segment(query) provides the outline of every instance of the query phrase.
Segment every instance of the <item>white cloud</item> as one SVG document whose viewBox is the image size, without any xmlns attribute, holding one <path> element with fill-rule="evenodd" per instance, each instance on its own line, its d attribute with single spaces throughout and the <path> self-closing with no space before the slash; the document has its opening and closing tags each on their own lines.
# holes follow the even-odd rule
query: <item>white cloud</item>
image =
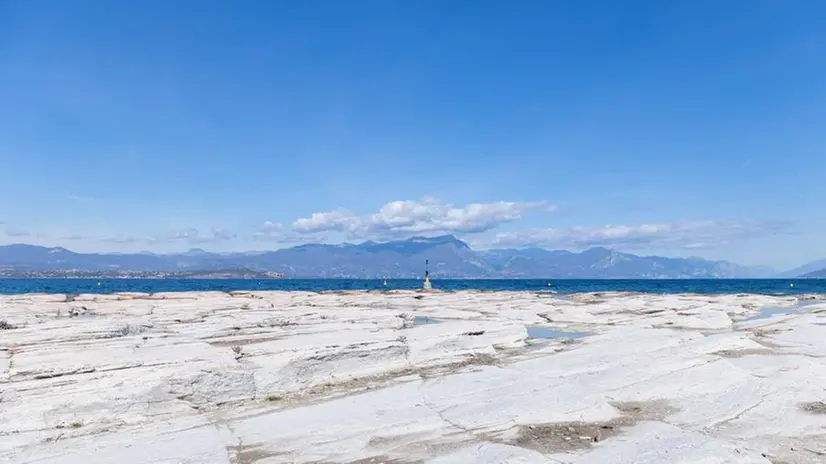
<svg viewBox="0 0 826 464">
<path fill-rule="evenodd" d="M 554 211 L 555 207 L 546 202 L 513 202 L 501 201 L 489 203 L 474 203 L 459 207 L 449 204 L 442 203 L 432 198 L 426 198 L 420 201 L 393 201 L 382 206 L 377 213 L 364 216 L 358 216 L 344 210 L 314 213 L 310 217 L 297 219 L 292 226 L 292 230 L 299 234 L 310 234 L 322 232 L 344 232 L 351 239 L 388 239 L 414 235 L 430 235 L 447 233 L 470 234 L 488 231 L 502 224 L 518 220 L 526 211 L 535 210 Z"/>
<path fill-rule="evenodd" d="M 166 241 L 164 240 L 173 241 L 183 240 L 188 241 L 196 240 L 201 236 L 198 230 L 194 228 L 190 228 L 186 229 L 180 229 L 168 231 L 164 236 L 158 237 L 159 241 Z"/>
<path fill-rule="evenodd" d="M 254 238 L 263 240 L 272 239 L 278 239 L 282 236 L 284 232 L 284 228 L 282 224 L 269 221 L 265 221 L 259 230 L 253 234 Z"/>
<path fill-rule="evenodd" d="M 209 232 L 203 233 L 195 228 L 180 229 L 172 230 L 160 236 L 153 236 L 144 241 L 153 244 L 175 242 L 186 242 L 190 244 L 200 244 L 222 242 L 229 241 L 238 238 L 236 234 L 225 228 L 212 228 Z M 108 240 L 118 243 L 130 243 L 143 241 L 145 240 L 135 239 L 127 237 L 121 237 L 121 240 Z"/>
<path fill-rule="evenodd" d="M 90 238 L 88 237 L 83 235 L 77 234 L 69 234 L 67 235 L 62 235 L 58 238 L 61 240 L 67 240 L 74 241 L 87 240 Z M 108 241 L 108 239 L 105 239 L 101 241 Z"/>
<path fill-rule="evenodd" d="M 120 235 L 115 236 L 102 238 L 100 241 L 105 243 L 126 244 L 130 244 L 142 242 L 143 241 L 137 238 Z M 71 237 L 73 238 L 68 237 L 65 239 L 74 240 L 91 240 L 91 238 L 82 236 L 76 236 L 77 238 Z"/>
<path fill-rule="evenodd" d="M 257 231 L 252 234 L 252 238 L 259 241 L 278 242 L 283 242 L 288 234 L 287 231 L 282 224 L 269 221 L 265 221 L 261 227 Z"/>
<path fill-rule="evenodd" d="M 238 235 L 226 228 L 213 228 L 210 232 L 210 236 L 206 237 L 208 241 L 225 241 L 235 239 Z"/>
<path fill-rule="evenodd" d="M 609 225 L 597 227 L 578 227 L 551 229 L 529 229 L 499 233 L 488 239 L 476 243 L 490 248 L 527 247 L 558 248 L 571 248 L 580 249 L 594 246 L 621 247 L 628 249 L 641 248 L 695 249 L 702 248 L 711 248 L 728 244 L 734 241 L 779 233 L 788 231 L 789 223 L 775 221 L 729 220 L 710 220 L 702 221 L 670 223 L 642 224 L 629 226 L 621 225 Z"/>
<path fill-rule="evenodd" d="M 308 218 L 301 218 L 294 221 L 292 228 L 295 232 L 308 234 L 327 231 L 343 231 L 350 230 L 358 226 L 360 219 L 343 210 L 337 211 L 314 213 Z"/>
<path fill-rule="evenodd" d="M 8 227 L 4 230 L 4 234 L 8 237 L 27 237 L 32 235 L 30 231 L 22 229 L 12 227 Z"/>
<path fill-rule="evenodd" d="M 293 244 L 310 242 L 324 242 L 327 238 L 326 236 L 317 232 L 308 232 L 300 234 L 294 232 L 284 227 L 282 224 L 269 221 L 265 221 L 259 229 L 252 234 L 252 239 L 256 241 L 277 243 L 286 244 Z"/>
</svg>

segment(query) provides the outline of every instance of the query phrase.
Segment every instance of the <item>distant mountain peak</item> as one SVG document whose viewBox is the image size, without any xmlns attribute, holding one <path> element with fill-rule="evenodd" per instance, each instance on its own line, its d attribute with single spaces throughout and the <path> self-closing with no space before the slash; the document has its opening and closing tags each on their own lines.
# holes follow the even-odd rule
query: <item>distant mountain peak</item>
<svg viewBox="0 0 826 464">
<path fill-rule="evenodd" d="M 184 254 L 182 255 L 194 256 L 207 254 L 208 252 L 200 248 L 192 248 L 187 251 L 181 254 Z"/>
<path fill-rule="evenodd" d="M 451 243 L 464 248 L 469 248 L 469 245 L 465 242 L 450 234 L 445 235 L 431 236 L 417 236 L 411 237 L 405 240 L 407 242 L 419 243 L 440 244 L 451 244 Z"/>
<path fill-rule="evenodd" d="M 588 256 L 609 256 L 617 252 L 605 247 L 599 246 L 597 247 L 592 247 L 582 251 L 578 254 Z"/>
</svg>

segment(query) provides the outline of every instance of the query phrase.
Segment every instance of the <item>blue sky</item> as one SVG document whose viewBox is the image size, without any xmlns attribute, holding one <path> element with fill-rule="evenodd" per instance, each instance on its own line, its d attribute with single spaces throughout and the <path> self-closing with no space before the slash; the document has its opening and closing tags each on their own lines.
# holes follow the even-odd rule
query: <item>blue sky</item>
<svg viewBox="0 0 826 464">
<path fill-rule="evenodd" d="M 787 267 L 825 257 L 826 137 L 826 3 L 815 1 L 468 1 L 162 1 L 0 1 L 0 243 L 38 243 L 85 251 L 184 250 L 195 246 L 215 251 L 272 249 L 303 242 L 398 238 L 418 234 L 454 233 L 479 247 L 538 246 L 575 249 L 601 244 L 630 252 L 729 259 L 742 263 Z"/>
</svg>

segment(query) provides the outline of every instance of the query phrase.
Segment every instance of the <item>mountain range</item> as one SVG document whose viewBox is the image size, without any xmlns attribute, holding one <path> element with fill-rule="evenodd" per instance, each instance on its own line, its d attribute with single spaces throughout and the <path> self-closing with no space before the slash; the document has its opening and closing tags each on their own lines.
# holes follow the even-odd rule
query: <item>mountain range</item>
<svg viewBox="0 0 826 464">
<path fill-rule="evenodd" d="M 425 260 L 429 260 L 431 276 L 435 277 L 474 278 L 741 278 L 771 277 L 779 274 L 769 268 L 742 266 L 726 261 L 713 261 L 700 258 L 674 258 L 636 255 L 598 247 L 579 252 L 535 248 L 474 251 L 464 242 L 451 235 L 434 237 L 418 237 L 381 243 L 369 241 L 359 244 L 308 244 L 273 251 L 240 253 L 215 253 L 197 249 L 172 254 L 140 253 L 77 253 L 61 247 L 46 247 L 22 244 L 0 246 L 0 269 L 19 272 L 72 271 L 111 272 L 115 271 L 160 272 L 214 271 L 231 269 L 281 272 L 287 277 L 352 278 L 419 278 L 423 275 Z"/>
</svg>

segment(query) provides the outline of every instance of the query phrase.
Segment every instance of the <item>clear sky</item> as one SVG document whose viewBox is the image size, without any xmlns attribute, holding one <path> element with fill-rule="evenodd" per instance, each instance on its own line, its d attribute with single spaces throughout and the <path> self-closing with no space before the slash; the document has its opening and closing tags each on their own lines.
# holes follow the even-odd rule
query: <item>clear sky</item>
<svg viewBox="0 0 826 464">
<path fill-rule="evenodd" d="M 630 252 L 729 259 L 742 263 L 791 267 L 826 255 L 826 2 L 761 0 L 693 1 L 448 1 L 90 0 L 0 0 L 0 237 L 0 242 L 57 245 L 80 251 L 262 250 L 315 241 L 336 242 L 453 233 L 478 247 L 537 247 L 577 249 L 599 244 Z"/>
</svg>

